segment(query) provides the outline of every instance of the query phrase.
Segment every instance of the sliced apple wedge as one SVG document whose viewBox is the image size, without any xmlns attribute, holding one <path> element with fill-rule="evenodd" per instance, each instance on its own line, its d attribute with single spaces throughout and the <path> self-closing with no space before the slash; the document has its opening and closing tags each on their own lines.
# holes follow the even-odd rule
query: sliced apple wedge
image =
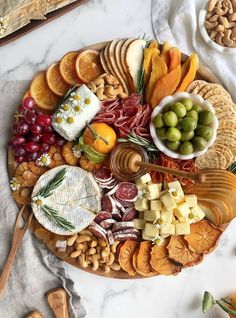
<svg viewBox="0 0 236 318">
<path fill-rule="evenodd" d="M 142 39 L 136 39 L 129 44 L 125 55 L 125 65 L 126 67 L 131 88 L 135 91 L 137 91 L 138 86 L 138 82 L 139 72 L 142 66 L 144 48 L 146 44 L 146 41 Z"/>
</svg>

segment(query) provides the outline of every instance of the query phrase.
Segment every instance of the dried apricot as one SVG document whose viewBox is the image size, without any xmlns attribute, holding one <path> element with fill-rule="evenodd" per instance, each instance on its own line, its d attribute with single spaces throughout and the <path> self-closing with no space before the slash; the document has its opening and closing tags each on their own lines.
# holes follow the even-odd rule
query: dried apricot
<svg viewBox="0 0 236 318">
<path fill-rule="evenodd" d="M 151 258 L 152 242 L 148 241 L 143 241 L 140 245 L 137 256 L 137 265 L 136 269 L 138 273 L 144 276 L 153 276 L 159 274 L 156 272 L 154 272 L 150 263 Z"/>
<path fill-rule="evenodd" d="M 136 272 L 132 262 L 134 252 L 138 245 L 139 244 L 135 241 L 131 240 L 127 240 L 122 246 L 120 249 L 118 260 L 120 265 L 123 270 L 127 272 L 130 276 L 135 276 Z"/>
<path fill-rule="evenodd" d="M 209 253 L 215 248 L 222 233 L 222 230 L 216 227 L 208 221 L 207 220 L 203 220 L 196 223 L 191 224 L 191 234 L 187 235 L 184 236 L 184 238 L 188 243 L 188 247 L 193 251 L 197 253 Z"/>
<path fill-rule="evenodd" d="M 76 166 L 78 164 L 78 160 L 80 160 L 74 155 L 73 150 L 73 144 L 72 142 L 68 142 L 63 146 L 62 151 L 62 155 L 64 158 L 67 164 L 71 165 L 72 166 Z"/>
<path fill-rule="evenodd" d="M 175 262 L 180 264 L 186 267 L 189 266 L 195 265 L 201 262 L 203 258 L 203 254 L 196 253 L 192 251 L 188 248 L 187 243 L 184 239 L 183 236 L 177 235 L 171 236 L 171 237 L 170 241 L 167 247 L 169 255 L 169 258 Z"/>
</svg>

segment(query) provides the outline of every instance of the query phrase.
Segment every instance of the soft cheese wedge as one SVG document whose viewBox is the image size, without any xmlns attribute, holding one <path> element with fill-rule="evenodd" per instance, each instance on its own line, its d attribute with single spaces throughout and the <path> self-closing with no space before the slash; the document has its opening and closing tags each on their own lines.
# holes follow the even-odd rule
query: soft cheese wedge
<svg viewBox="0 0 236 318">
<path fill-rule="evenodd" d="M 59 216 L 63 217 L 75 227 L 72 231 L 68 231 L 58 226 L 53 220 L 49 219 L 43 210 L 35 204 L 32 204 L 33 213 L 40 224 L 51 232 L 61 235 L 70 235 L 79 232 L 91 224 L 97 212 L 99 212 L 101 208 L 100 203 L 101 196 L 99 188 L 92 175 L 84 170 L 78 167 L 63 165 L 50 170 L 41 176 L 33 189 L 32 198 L 37 197 L 39 191 L 53 179 L 53 178 L 61 169 L 66 168 L 66 172 L 65 177 L 61 185 L 54 190 L 52 194 L 46 198 L 43 198 L 43 204 L 58 211 Z"/>
</svg>

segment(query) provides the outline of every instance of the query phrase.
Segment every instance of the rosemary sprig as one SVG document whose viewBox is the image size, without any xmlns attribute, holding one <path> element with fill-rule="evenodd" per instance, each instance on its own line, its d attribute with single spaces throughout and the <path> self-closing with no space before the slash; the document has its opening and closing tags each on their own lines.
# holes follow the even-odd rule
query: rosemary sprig
<svg viewBox="0 0 236 318">
<path fill-rule="evenodd" d="M 42 196 L 40 197 L 46 198 L 52 195 L 52 193 L 56 188 L 60 186 L 63 181 L 65 177 L 66 172 L 66 168 L 64 168 L 57 172 L 53 179 L 49 181 L 49 183 L 45 186 L 38 192 L 37 196 Z"/>
<path fill-rule="evenodd" d="M 122 143 L 123 142 L 127 142 L 129 141 L 133 143 L 141 146 L 145 148 L 147 152 L 157 152 L 159 151 L 157 147 L 156 147 L 154 143 L 153 143 L 147 139 L 143 137 L 139 136 L 134 133 L 130 133 L 127 137 L 128 138 L 118 138 L 117 141 Z"/>
<path fill-rule="evenodd" d="M 142 37 L 141 36 L 138 38 L 143 39 L 147 42 L 146 43 L 143 49 L 143 57 L 141 67 L 138 73 L 138 84 L 137 88 L 138 94 L 142 95 L 142 104 L 144 101 L 145 88 L 144 81 L 144 68 L 143 64 L 144 60 L 144 52 L 145 48 L 147 48 L 152 41 L 150 38 L 146 38 L 146 34 L 144 33 Z"/>
<path fill-rule="evenodd" d="M 205 291 L 204 296 L 202 302 L 202 310 L 204 313 L 211 309 L 213 306 L 217 304 L 218 305 L 227 313 L 233 317 L 236 317 L 236 307 L 229 298 L 223 298 L 219 300 L 215 300 L 211 293 L 210 293 L 207 291 Z"/>
<path fill-rule="evenodd" d="M 228 168 L 228 170 L 235 174 L 236 174 L 236 160 L 235 162 L 231 164 Z"/>
<path fill-rule="evenodd" d="M 53 221 L 60 227 L 66 230 L 71 231 L 76 228 L 71 224 L 71 223 L 64 218 L 59 215 L 58 211 L 46 205 L 42 205 L 41 208 L 45 213 L 49 220 Z"/>
</svg>

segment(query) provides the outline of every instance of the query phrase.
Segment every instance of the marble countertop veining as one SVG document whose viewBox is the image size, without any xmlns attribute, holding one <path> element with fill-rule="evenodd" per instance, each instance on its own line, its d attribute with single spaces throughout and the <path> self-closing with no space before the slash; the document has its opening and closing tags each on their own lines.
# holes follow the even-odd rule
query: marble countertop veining
<svg viewBox="0 0 236 318">
<path fill-rule="evenodd" d="M 236 222 L 233 222 L 222 236 L 218 248 L 212 253 L 199 265 L 185 270 L 176 277 L 159 277 L 137 280 L 124 280 L 108 279 L 89 274 L 67 265 L 68 273 L 75 282 L 76 289 L 80 295 L 88 313 L 87 318 L 156 318 L 160 317 L 167 318 L 222 318 L 226 316 L 217 308 L 204 315 L 201 311 L 201 300 L 204 290 L 210 290 L 217 298 L 236 291 L 236 245 L 234 240 L 236 227 Z M 138 36 L 143 34 L 152 37 L 153 33 L 151 21 L 151 0 L 90 0 L 87 4 L 10 44 L 0 48 L 0 72 L 1 80 L 31 79 L 38 71 L 44 69 L 53 62 L 60 59 L 66 52 L 78 49 L 93 43 L 121 37 Z"/>
</svg>

